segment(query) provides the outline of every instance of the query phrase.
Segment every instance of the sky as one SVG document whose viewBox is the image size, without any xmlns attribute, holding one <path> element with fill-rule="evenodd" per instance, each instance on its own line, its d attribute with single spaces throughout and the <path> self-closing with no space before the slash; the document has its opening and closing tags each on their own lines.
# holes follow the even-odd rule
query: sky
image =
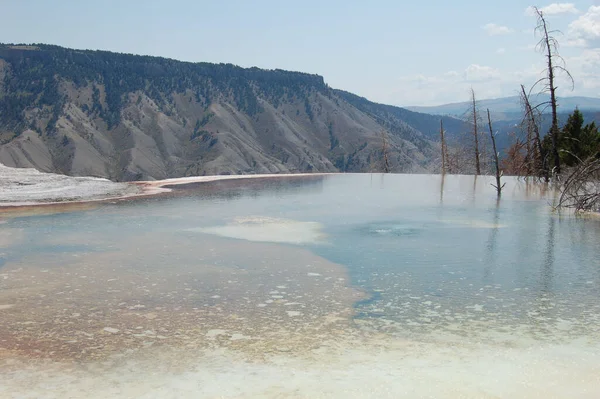
<svg viewBox="0 0 600 399">
<path fill-rule="evenodd" d="M 559 80 L 559 92 L 566 97 L 578 95 L 600 97 L 600 0 L 557 3 L 514 0 L 426 0 L 409 2 L 402 0 L 304 0 L 292 2 L 283 0 L 119 0 L 0 0 L 0 43 L 46 43 L 81 49 L 98 49 L 129 53 L 160 56 L 194 62 L 231 63 L 245 67 L 275 68 L 320 74 L 331 87 L 349 91 L 377 102 L 401 106 L 441 104 L 468 100 L 471 86 L 479 99 L 517 95 L 521 83 L 529 87 L 543 75 L 545 58 L 534 48 L 539 37 L 534 36 L 536 21 L 529 6 L 535 5 L 544 11 L 550 28 L 559 30 L 560 52 L 575 81 L 574 90 L 564 78 Z"/>
</svg>

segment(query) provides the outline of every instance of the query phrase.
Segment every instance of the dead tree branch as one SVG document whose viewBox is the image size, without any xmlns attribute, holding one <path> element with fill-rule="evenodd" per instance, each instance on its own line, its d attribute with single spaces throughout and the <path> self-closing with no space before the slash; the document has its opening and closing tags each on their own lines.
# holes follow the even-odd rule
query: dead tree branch
<svg viewBox="0 0 600 399">
<path fill-rule="evenodd" d="M 591 157 L 574 168 L 562 186 L 561 193 L 558 203 L 557 208 L 571 208 L 578 212 L 593 211 L 600 212 L 600 159 Z"/>
</svg>

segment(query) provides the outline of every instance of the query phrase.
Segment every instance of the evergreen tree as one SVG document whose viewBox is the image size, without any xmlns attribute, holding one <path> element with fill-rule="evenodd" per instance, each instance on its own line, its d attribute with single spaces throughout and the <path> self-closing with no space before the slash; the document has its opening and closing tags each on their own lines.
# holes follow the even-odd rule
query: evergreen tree
<svg viewBox="0 0 600 399">
<path fill-rule="evenodd" d="M 590 157 L 600 155 L 600 132 L 594 121 L 584 126 L 584 118 L 582 113 L 577 108 L 569 117 L 566 123 L 561 130 L 558 137 L 558 149 L 561 162 L 566 166 L 574 166 Z M 550 135 L 547 135 L 543 141 L 543 146 L 547 154 L 552 155 L 551 151 L 552 145 Z"/>
<path fill-rule="evenodd" d="M 584 123 L 584 119 L 582 114 L 577 108 L 569 117 L 567 121 L 559 135 L 559 139 L 560 157 L 565 166 L 573 166 L 579 163 L 579 160 L 582 159 L 582 149 L 584 146 L 582 142 L 582 134 Z"/>
</svg>

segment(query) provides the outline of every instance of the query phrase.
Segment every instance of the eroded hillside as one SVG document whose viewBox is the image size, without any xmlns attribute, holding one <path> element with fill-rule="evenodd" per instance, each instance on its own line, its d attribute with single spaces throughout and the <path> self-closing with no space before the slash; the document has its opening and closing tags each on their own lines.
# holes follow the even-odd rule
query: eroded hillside
<svg viewBox="0 0 600 399">
<path fill-rule="evenodd" d="M 191 175 L 334 171 L 361 172 L 381 170 L 382 146 L 384 135 L 392 171 L 400 172 L 427 171 L 437 154 L 436 144 L 420 131 L 391 114 L 377 114 L 367 109 L 360 109 L 326 85 L 321 76 L 277 70 L 246 69 L 227 64 L 187 63 L 162 58 L 93 51 L 74 50 L 45 45 L 31 46 L 0 45 L 0 162 L 8 166 L 33 167 L 39 170 L 74 175 L 88 175 L 120 180 L 158 179 Z"/>
</svg>

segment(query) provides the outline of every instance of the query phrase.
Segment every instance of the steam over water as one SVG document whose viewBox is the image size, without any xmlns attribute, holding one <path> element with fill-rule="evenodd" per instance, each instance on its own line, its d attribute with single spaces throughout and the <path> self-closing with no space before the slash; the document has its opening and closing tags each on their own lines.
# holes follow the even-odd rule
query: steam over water
<svg viewBox="0 0 600 399">
<path fill-rule="evenodd" d="M 553 192 L 538 184 L 509 179 L 499 202 L 487 177 L 394 175 L 337 175 L 214 182 L 182 187 L 167 196 L 61 210 L 0 214 L 0 397 L 15 398 L 416 398 L 424 397 L 467 398 L 600 398 L 600 219 L 552 213 Z"/>
</svg>

